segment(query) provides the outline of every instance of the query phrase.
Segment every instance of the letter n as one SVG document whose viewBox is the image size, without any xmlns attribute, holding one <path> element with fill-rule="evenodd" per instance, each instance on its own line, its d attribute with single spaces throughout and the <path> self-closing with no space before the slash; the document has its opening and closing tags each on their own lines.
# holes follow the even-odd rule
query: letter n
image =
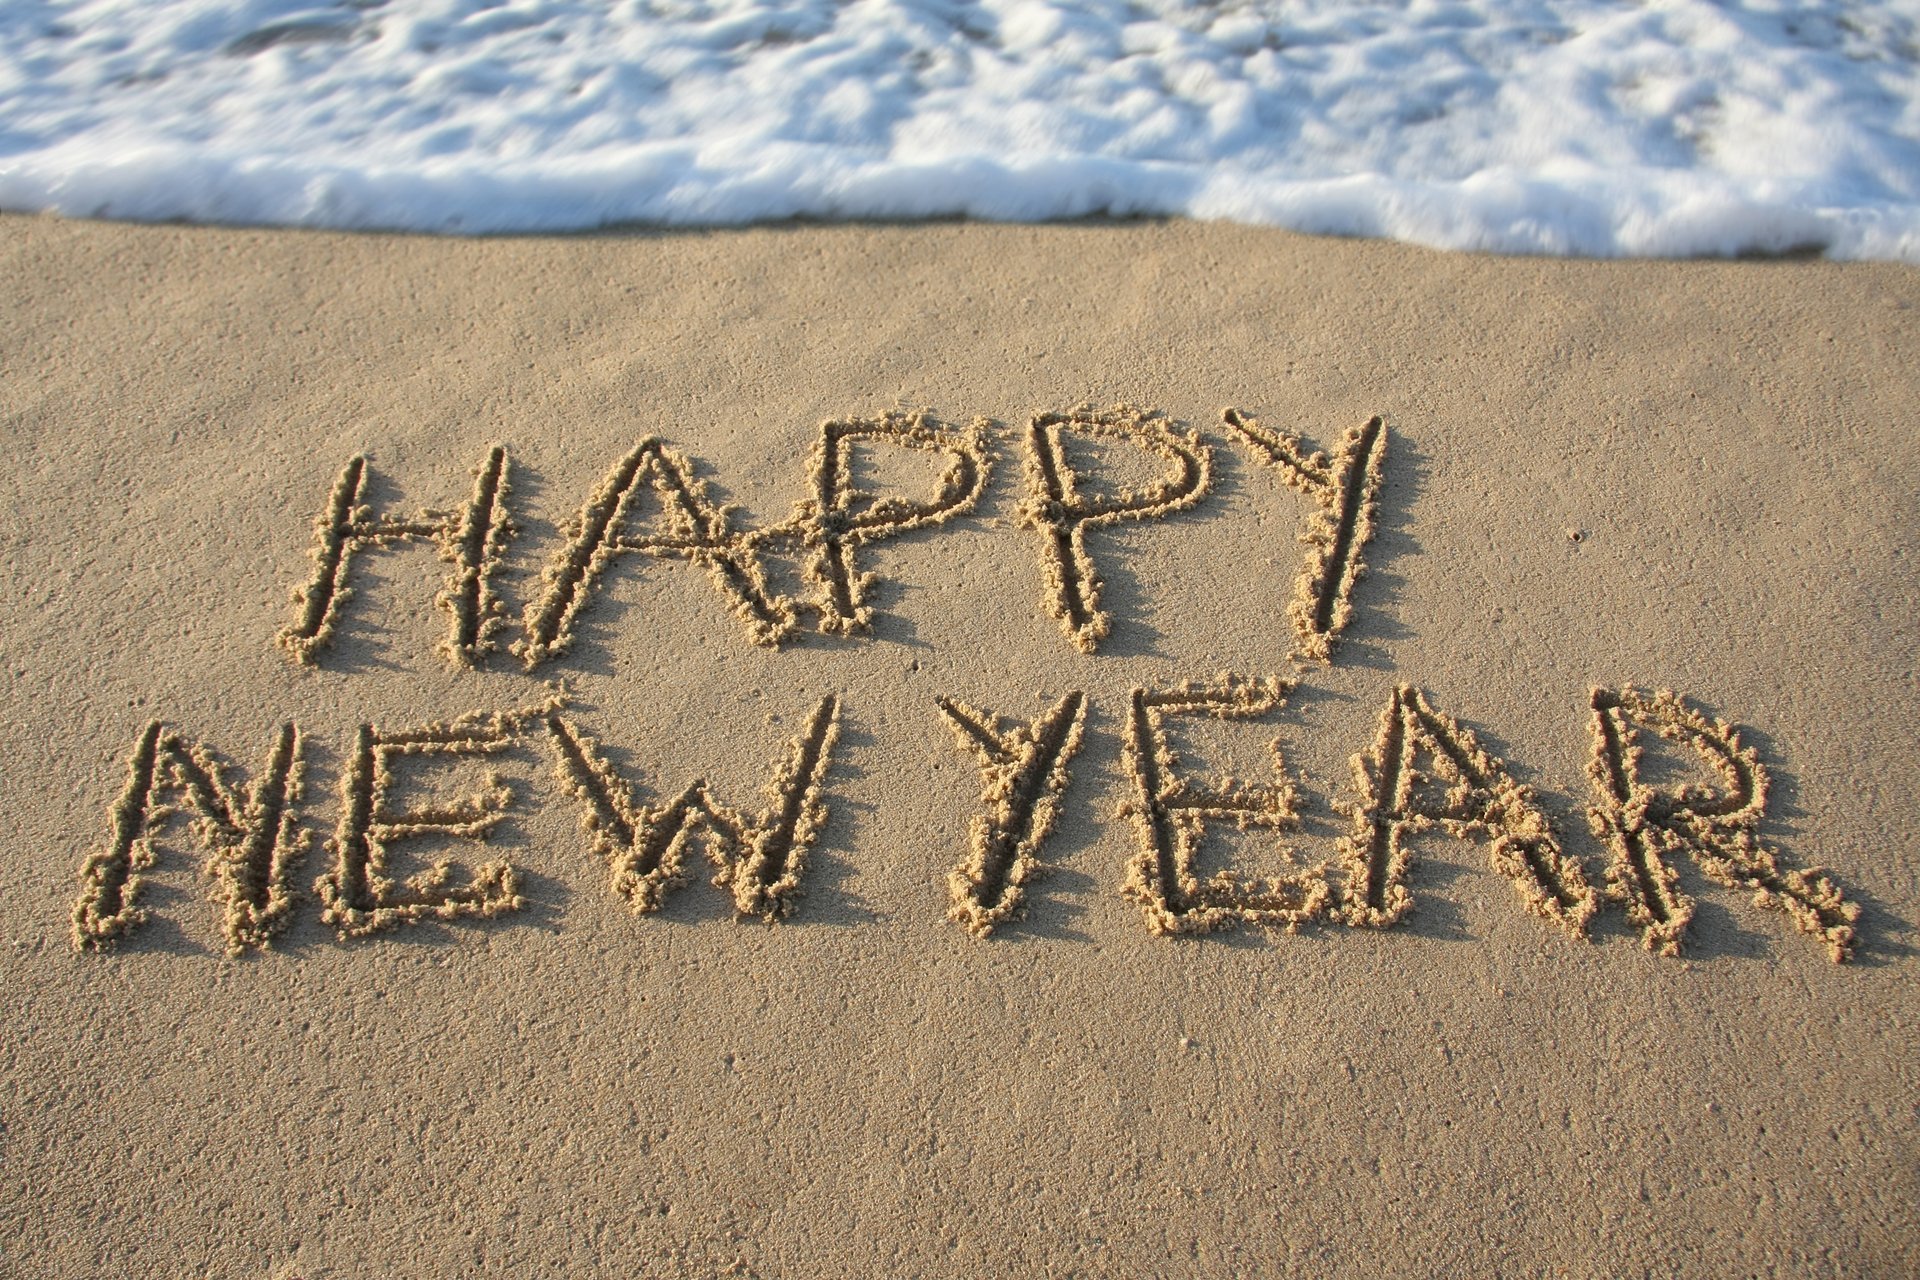
<svg viewBox="0 0 1920 1280">
<path fill-rule="evenodd" d="M 154 835 L 180 800 L 197 815 L 191 827 L 208 854 L 207 870 L 215 881 L 213 900 L 223 906 L 222 932 L 229 954 L 265 947 L 286 927 L 294 901 L 293 870 L 306 851 L 309 838 L 298 822 L 303 744 L 298 728 L 289 722 L 276 732 L 265 764 L 250 788 L 235 784 L 215 753 L 202 744 L 187 742 L 157 721 L 147 725 L 134 749 L 126 784 L 111 813 L 111 835 L 107 847 L 88 856 L 81 870 L 82 891 L 73 912 L 74 940 L 78 948 L 105 948 L 147 920 L 149 913 L 140 902 L 145 873 L 157 863 Z"/>
</svg>

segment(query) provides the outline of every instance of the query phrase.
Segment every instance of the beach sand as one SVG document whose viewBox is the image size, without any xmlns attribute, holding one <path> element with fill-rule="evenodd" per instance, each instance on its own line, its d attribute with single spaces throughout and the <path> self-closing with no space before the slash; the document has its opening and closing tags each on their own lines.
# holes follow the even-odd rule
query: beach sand
<svg viewBox="0 0 1920 1280">
<path fill-rule="evenodd" d="M 1514 261 L 1194 224 L 843 226 L 475 241 L 7 220 L 0 221 L 7 498 L 0 513 L 0 649 L 7 685 L 0 855 L 0 1274 L 23 1277 L 1303 1275 L 1890 1276 L 1920 1272 L 1915 724 L 1920 272 L 1893 264 Z M 1676 851 L 1689 835 L 1706 853 L 1831 871 L 1823 938 L 1671 858 L 1695 917 L 1668 956 L 1605 894 L 1615 850 Z M 1305 615 L 1352 614 L 1320 662 L 1289 610 L 1314 520 L 1363 550 L 1368 574 Z M 1335 458 L 1295 478 L 1222 417 L 1225 407 L 1329 452 L 1380 416 L 1378 490 Z M 882 541 L 840 537 L 867 503 L 751 539 L 848 485 L 954 509 Z M 347 598 L 314 601 L 316 518 L 343 491 Z M 1159 516 L 1080 529 L 1100 598 L 1070 550 L 1078 517 L 1169 476 Z M 396 885 L 443 857 L 472 910 L 370 885 L 383 854 Z M 1049 500 L 1031 419 L 1050 412 L 1081 500 Z M 969 841 L 1011 851 L 1021 872 L 967 906 Z M 1409 843 L 1411 912 L 1397 915 L 1369 830 Z M 1243 888 L 1153 894 L 1155 877 L 1190 853 L 1196 876 L 1234 869 Z M 1448 758 L 1473 766 L 1444 823 L 1392 833 L 1393 810 L 1440 812 Z M 591 533 L 622 516 L 655 547 L 591 562 Z M 1750 786 L 1770 779 L 1765 814 L 1675 795 Z M 484 633 L 489 598 L 505 624 L 472 669 L 449 656 Z M 1627 792 L 1607 797 L 1637 726 L 1646 754 Z M 824 421 L 865 422 L 833 457 L 816 458 Z M 676 799 L 707 815 L 660 857 Z M 128 915 L 123 878 L 147 839 L 155 857 Z M 676 528 L 648 504 L 706 482 Z M 494 444 L 510 484 L 471 509 Z M 1075 406 L 1131 407 L 1103 437 Z M 449 721 L 432 753 L 393 744 Z M 1544 898 L 1499 868 L 1551 872 Z"/>
</svg>

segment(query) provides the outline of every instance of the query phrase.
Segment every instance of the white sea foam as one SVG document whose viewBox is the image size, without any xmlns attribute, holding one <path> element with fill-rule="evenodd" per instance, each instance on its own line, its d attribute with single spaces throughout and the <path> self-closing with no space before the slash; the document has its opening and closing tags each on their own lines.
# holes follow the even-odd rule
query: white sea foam
<svg viewBox="0 0 1920 1280">
<path fill-rule="evenodd" d="M 1496 251 L 1603 255 L 1696 255 L 1819 248 L 1836 257 L 1920 260 L 1920 10 L 1911 0 L 1837 4 L 1471 0 L 1384 4 L 993 0 L 627 0 L 391 0 L 324 6 L 290 0 L 19 0 L 0 5 L 0 208 L 92 216 L 474 233 L 587 228 L 621 222 L 732 223 L 789 217 L 1049 219 L 1099 213 L 1187 215 Z"/>
</svg>

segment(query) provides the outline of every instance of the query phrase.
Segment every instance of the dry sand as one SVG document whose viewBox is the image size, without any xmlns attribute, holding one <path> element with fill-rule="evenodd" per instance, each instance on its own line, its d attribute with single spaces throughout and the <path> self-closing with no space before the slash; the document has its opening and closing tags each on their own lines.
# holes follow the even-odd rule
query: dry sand
<svg viewBox="0 0 1920 1280">
<path fill-rule="evenodd" d="M 1304 1275 L 1893 1276 L 1920 1272 L 1915 725 L 1920 274 L 1895 265 L 1517 262 L 1197 225 L 832 227 L 485 242 L 96 225 L 0 221 L 6 467 L 0 641 L 8 687 L 0 863 L 0 1272 L 21 1277 Z M 1683 844 L 1809 901 L 1806 930 L 1703 876 Z M 1607 888 L 1613 848 L 1638 850 L 1640 910 L 1682 953 L 1657 955 Z M 1632 753 L 1620 737 L 1665 715 L 1681 733 L 1588 825 Z M 135 926 L 105 950 L 75 948 L 73 916 L 103 936 L 125 924 L 124 859 L 151 849 Z M 315 576 L 315 520 L 343 484 L 345 577 Z M 1129 404 L 1110 435 L 1033 416 Z M 409 897 L 403 883 L 442 858 L 449 887 Z M 1740 737 L 1648 699 L 1663 686 Z M 1314 618 L 1337 631 L 1328 663 L 1309 656 Z M 1394 825 L 1392 796 L 1433 821 Z M 875 510 L 846 486 L 908 500 Z"/>
</svg>

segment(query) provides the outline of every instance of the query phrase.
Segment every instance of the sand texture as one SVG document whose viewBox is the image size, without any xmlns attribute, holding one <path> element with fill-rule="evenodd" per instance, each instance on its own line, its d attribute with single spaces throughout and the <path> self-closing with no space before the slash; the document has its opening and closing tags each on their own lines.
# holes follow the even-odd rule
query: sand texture
<svg viewBox="0 0 1920 1280">
<path fill-rule="evenodd" d="M 1881 264 L 1508 261 L 1202 225 L 824 227 L 479 241 L 0 221 L 0 418 L 9 460 L 0 523 L 0 668 L 7 680 L 0 870 L 0 1276 L 314 1280 L 501 1276 L 1895 1276 L 1920 1274 L 1919 807 L 1919 272 Z"/>
</svg>

